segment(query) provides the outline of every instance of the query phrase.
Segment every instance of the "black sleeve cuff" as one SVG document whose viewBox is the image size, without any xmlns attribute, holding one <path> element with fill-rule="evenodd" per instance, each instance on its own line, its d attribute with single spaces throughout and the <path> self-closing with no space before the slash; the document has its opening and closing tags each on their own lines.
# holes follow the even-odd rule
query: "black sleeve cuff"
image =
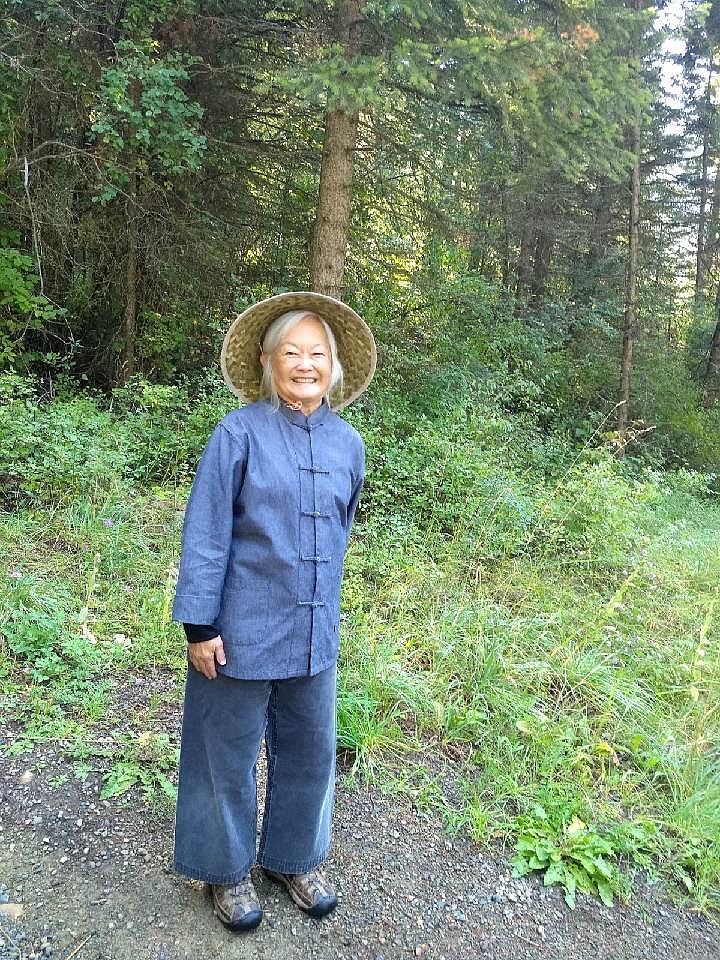
<svg viewBox="0 0 720 960">
<path fill-rule="evenodd" d="M 217 628 L 212 625 L 201 625 L 185 623 L 183 625 L 188 643 L 195 643 L 207 641 L 219 635 Z"/>
</svg>

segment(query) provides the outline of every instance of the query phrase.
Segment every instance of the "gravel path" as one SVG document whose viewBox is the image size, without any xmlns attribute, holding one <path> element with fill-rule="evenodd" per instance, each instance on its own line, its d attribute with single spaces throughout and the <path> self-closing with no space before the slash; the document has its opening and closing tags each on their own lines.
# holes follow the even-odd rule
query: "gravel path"
<svg viewBox="0 0 720 960">
<path fill-rule="evenodd" d="M 18 759 L 0 753 L 0 960 L 196 960 L 204 957 L 343 960 L 393 960 L 414 957 L 442 960 L 515 957 L 554 960 L 659 960 L 719 960 L 720 928 L 696 913 L 668 904 L 654 888 L 640 887 L 631 905 L 609 908 L 580 894 L 574 913 L 567 909 L 558 888 L 545 889 L 535 877 L 512 881 L 506 858 L 479 848 L 467 837 L 448 838 L 437 818 L 419 815 L 407 801 L 383 797 L 360 787 L 344 787 L 341 775 L 336 806 L 334 851 L 326 869 L 337 885 L 340 901 L 336 913 L 322 921 L 311 921 L 295 908 L 282 890 L 260 877 L 255 878 L 267 914 L 261 926 L 251 934 L 232 935 L 213 917 L 205 885 L 177 876 L 171 869 L 172 818 L 154 816 L 135 794 L 127 802 L 99 800 L 99 777 L 75 780 L 70 765 L 46 745 Z M 13 920 L 13 904 L 23 904 L 23 916 Z"/>
</svg>

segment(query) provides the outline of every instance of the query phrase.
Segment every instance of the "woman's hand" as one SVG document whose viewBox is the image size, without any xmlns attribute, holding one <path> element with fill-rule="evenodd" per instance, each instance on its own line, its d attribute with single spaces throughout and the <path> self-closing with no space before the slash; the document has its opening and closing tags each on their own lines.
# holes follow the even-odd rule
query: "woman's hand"
<svg viewBox="0 0 720 960">
<path fill-rule="evenodd" d="M 225 665 L 226 661 L 222 639 L 220 635 L 209 640 L 188 644 L 188 654 L 193 667 L 209 679 L 213 679 L 217 677 L 216 664 Z"/>
</svg>

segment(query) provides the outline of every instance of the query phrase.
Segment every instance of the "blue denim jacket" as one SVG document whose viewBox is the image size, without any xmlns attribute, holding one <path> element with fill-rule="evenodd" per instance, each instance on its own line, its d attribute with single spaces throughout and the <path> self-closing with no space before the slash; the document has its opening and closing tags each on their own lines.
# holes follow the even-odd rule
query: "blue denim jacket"
<svg viewBox="0 0 720 960">
<path fill-rule="evenodd" d="M 316 674 L 334 664 L 338 654 L 340 585 L 347 542 L 364 478 L 365 450 L 358 432 L 323 402 L 309 417 L 281 405 L 276 412 L 267 400 L 261 400 L 231 412 L 216 426 L 199 463 L 185 514 L 179 572 L 172 616 L 175 621 L 215 625 L 222 636 L 227 662 L 218 672 L 240 679 L 275 679 Z"/>
</svg>

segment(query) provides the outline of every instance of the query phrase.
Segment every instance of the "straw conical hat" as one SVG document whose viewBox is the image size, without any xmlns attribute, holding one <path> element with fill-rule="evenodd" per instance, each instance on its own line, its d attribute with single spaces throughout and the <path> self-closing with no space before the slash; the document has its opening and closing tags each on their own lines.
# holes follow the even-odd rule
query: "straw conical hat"
<svg viewBox="0 0 720 960">
<path fill-rule="evenodd" d="M 316 314 L 329 324 L 335 337 L 340 361 L 344 372 L 343 392 L 333 398 L 332 407 L 336 411 L 352 402 L 366 389 L 374 374 L 376 366 L 376 346 L 371 330 L 354 310 L 339 300 L 315 292 L 289 292 L 274 296 L 250 306 L 234 320 L 226 334 L 221 351 L 221 366 L 223 377 L 230 390 L 240 398 L 248 402 L 259 400 L 262 369 L 259 358 L 260 344 L 268 325 L 283 313 L 298 309 L 305 309 Z"/>
</svg>

